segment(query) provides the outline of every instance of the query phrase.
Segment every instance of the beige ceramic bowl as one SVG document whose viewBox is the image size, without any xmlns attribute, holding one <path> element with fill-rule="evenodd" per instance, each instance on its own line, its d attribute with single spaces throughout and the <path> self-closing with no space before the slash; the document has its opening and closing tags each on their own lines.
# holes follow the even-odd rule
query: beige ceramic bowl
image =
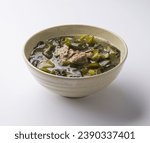
<svg viewBox="0 0 150 143">
<path fill-rule="evenodd" d="M 40 84 L 52 91 L 60 95 L 68 97 L 80 97 L 89 95 L 99 91 L 103 88 L 107 86 L 116 78 L 120 71 L 126 59 L 127 55 L 127 47 L 124 41 L 119 37 L 113 33 L 104 29 L 85 25 L 62 25 L 64 26 L 59 26 L 50 28 L 42 31 L 34 35 L 29 39 L 25 45 L 24 50 L 24 57 L 30 71 Z M 33 48 L 37 43 L 39 41 L 48 39 L 52 37 L 62 36 L 67 35 L 76 35 L 78 34 L 90 34 L 94 35 L 111 42 L 114 45 L 121 51 L 121 60 L 119 65 L 118 65 L 114 68 L 104 73 L 90 77 L 83 77 L 79 78 L 75 77 L 62 77 L 54 75 L 51 75 L 40 70 L 33 66 L 28 60 L 30 54 Z"/>
</svg>

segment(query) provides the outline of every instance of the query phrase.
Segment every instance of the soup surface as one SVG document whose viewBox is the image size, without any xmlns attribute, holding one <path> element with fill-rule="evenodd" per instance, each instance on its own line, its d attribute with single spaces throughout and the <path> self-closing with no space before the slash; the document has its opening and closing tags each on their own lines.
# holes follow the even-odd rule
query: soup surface
<svg viewBox="0 0 150 143">
<path fill-rule="evenodd" d="M 120 63 L 120 51 L 114 46 L 108 42 L 105 41 L 93 36 L 94 35 L 80 35 L 78 36 L 63 36 L 59 37 L 51 38 L 45 41 L 39 41 L 31 53 L 29 58 L 29 62 L 34 66 L 43 71 L 47 73 L 60 76 L 73 77 L 80 77 L 93 76 L 107 71 L 113 68 Z"/>
</svg>

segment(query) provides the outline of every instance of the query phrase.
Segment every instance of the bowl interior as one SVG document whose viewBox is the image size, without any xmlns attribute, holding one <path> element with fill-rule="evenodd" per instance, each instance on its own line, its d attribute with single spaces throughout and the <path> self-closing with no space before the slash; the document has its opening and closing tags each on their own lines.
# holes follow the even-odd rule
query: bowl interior
<svg viewBox="0 0 150 143">
<path fill-rule="evenodd" d="M 59 26 L 47 29 L 40 32 L 32 36 L 27 42 L 24 49 L 24 53 L 27 60 L 29 57 L 31 52 L 36 45 L 39 41 L 46 40 L 52 37 L 56 37 L 68 35 L 73 35 L 86 34 L 90 34 L 103 39 L 110 42 L 112 44 L 118 48 L 121 52 L 121 56 L 120 63 L 121 63 L 126 59 L 127 55 L 127 48 L 125 42 L 119 37 L 115 34 L 107 30 L 100 28 L 90 26 L 82 25 L 66 25 L 62 26 Z"/>
</svg>

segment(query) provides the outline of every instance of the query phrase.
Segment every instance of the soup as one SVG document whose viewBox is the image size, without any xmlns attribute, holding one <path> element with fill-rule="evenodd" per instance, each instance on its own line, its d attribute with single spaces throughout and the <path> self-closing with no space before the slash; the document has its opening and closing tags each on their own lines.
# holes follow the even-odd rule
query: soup
<svg viewBox="0 0 150 143">
<path fill-rule="evenodd" d="M 111 44 L 92 35 L 81 35 L 77 36 L 64 36 L 51 38 L 47 40 L 43 41 L 39 41 L 31 53 L 29 58 L 29 62 L 34 66 L 43 71 L 47 73 L 60 76 L 71 77 L 83 77 L 92 76 L 103 73 L 113 68 L 119 64 L 120 60 L 120 52 L 116 47 Z"/>
</svg>

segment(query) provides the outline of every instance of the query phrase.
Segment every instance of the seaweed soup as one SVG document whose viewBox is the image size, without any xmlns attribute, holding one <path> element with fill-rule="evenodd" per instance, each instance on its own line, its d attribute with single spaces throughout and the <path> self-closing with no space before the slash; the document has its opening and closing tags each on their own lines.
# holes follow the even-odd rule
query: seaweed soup
<svg viewBox="0 0 150 143">
<path fill-rule="evenodd" d="M 47 73 L 59 76 L 72 77 L 83 77 L 92 76 L 103 73 L 113 68 L 119 64 L 120 60 L 120 52 L 116 47 L 111 44 L 92 35 L 88 35 L 84 34 L 85 35 L 71 36 L 64 36 L 51 38 L 44 41 L 39 41 L 35 47 L 33 49 L 28 59 L 31 64 L 37 68 Z"/>
</svg>

